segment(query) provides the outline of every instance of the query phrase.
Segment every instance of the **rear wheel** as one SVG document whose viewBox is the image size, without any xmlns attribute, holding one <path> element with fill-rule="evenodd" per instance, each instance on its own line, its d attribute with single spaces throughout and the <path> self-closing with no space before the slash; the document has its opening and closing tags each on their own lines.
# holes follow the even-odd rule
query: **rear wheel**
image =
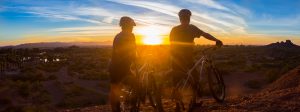
<svg viewBox="0 0 300 112">
<path fill-rule="evenodd" d="M 176 105 L 175 111 L 178 112 L 186 111 L 190 112 L 192 109 L 193 104 L 194 104 L 193 100 L 195 95 L 194 93 L 195 93 L 192 87 L 189 83 L 188 81 L 185 85 L 185 80 L 183 80 L 173 89 L 172 96 L 174 101 Z"/>
<path fill-rule="evenodd" d="M 223 78 L 218 69 L 212 65 L 209 68 L 208 66 L 209 71 L 208 78 L 209 88 L 212 94 L 212 95 L 217 102 L 223 102 L 225 98 L 225 86 Z"/>
</svg>

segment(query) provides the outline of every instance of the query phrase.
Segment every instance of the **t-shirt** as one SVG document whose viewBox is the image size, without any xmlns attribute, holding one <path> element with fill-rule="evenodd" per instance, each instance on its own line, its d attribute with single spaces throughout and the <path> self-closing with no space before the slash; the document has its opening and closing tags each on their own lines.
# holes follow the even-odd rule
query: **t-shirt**
<svg viewBox="0 0 300 112">
<path fill-rule="evenodd" d="M 130 66 L 135 57 L 136 49 L 135 37 L 133 33 L 132 33 L 121 32 L 115 36 L 113 43 L 113 47 L 111 67 L 116 68 L 128 68 L 128 66 Z"/>
<path fill-rule="evenodd" d="M 182 26 L 184 25 L 179 25 L 173 28 L 172 29 L 170 35 L 171 51 L 174 52 L 181 52 L 179 51 L 186 52 L 190 52 L 190 50 L 193 50 L 194 44 L 194 38 L 198 38 L 205 33 L 206 32 L 204 32 L 195 26 L 194 25 Z"/>
<path fill-rule="evenodd" d="M 194 42 L 194 38 L 198 38 L 202 35 L 203 35 L 204 32 L 197 27 L 193 25 L 189 24 L 191 25 L 186 26 L 180 25 L 177 26 L 172 28 L 170 35 L 170 41 L 172 45 L 172 43 L 177 44 L 192 44 L 192 46 Z"/>
<path fill-rule="evenodd" d="M 204 32 L 195 26 L 190 24 L 191 25 L 186 26 L 180 25 L 173 27 L 170 34 L 171 53 L 171 56 L 172 54 L 173 58 L 177 58 L 177 61 L 182 62 L 186 61 L 190 61 L 190 62 L 187 63 L 192 63 L 193 59 L 193 58 L 194 38 L 198 38 L 205 33 L 206 32 Z"/>
</svg>

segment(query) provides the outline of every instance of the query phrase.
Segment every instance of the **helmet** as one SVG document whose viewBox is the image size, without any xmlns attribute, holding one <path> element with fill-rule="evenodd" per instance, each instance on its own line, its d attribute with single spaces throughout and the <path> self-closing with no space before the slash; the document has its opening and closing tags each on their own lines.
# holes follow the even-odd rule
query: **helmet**
<svg viewBox="0 0 300 112">
<path fill-rule="evenodd" d="M 119 24 L 121 26 L 136 26 L 136 25 L 133 19 L 129 17 L 125 16 L 124 16 L 122 17 L 121 18 Z"/>
<path fill-rule="evenodd" d="M 192 14 L 190 10 L 186 9 L 181 9 L 178 14 L 180 16 L 191 16 Z"/>
</svg>

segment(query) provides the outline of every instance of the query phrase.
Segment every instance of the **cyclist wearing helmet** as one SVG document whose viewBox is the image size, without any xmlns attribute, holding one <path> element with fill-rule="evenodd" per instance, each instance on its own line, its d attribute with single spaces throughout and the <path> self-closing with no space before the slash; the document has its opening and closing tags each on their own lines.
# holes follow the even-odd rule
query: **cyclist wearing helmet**
<svg viewBox="0 0 300 112">
<path fill-rule="evenodd" d="M 190 23 L 190 18 L 192 14 L 190 10 L 186 9 L 183 9 L 178 13 L 181 24 L 177 26 L 173 27 L 170 33 L 170 43 L 172 59 L 172 69 L 176 71 L 184 71 L 188 69 L 193 66 L 193 58 L 194 38 L 198 38 L 202 36 L 209 40 L 214 41 L 215 41 L 217 46 L 223 46 L 222 42 L 211 35 L 203 31 L 197 27 L 191 24 Z M 176 80 L 176 76 L 174 76 L 175 81 Z"/>
<path fill-rule="evenodd" d="M 120 97 L 119 99 L 121 89 L 120 86 L 121 81 L 126 77 L 130 75 L 131 74 L 130 69 L 131 64 L 135 58 L 136 54 L 136 48 L 135 37 L 133 33 L 132 32 L 134 26 L 136 26 L 134 20 L 129 17 L 125 16 L 120 19 L 120 23 L 119 24 L 122 29 L 122 31 L 115 36 L 113 43 L 113 47 L 111 63 L 109 69 L 111 84 L 110 101 L 112 109 L 113 112 L 120 112 Z"/>
</svg>

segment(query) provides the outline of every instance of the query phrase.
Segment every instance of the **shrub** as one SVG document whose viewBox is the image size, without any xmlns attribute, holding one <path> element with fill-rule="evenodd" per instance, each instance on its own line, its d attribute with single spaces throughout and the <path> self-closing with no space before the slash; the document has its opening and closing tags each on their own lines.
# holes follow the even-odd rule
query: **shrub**
<svg viewBox="0 0 300 112">
<path fill-rule="evenodd" d="M 245 83 L 243 84 L 247 87 L 253 89 L 260 89 L 262 85 L 262 82 L 261 82 L 257 80 L 250 80 Z"/>
<path fill-rule="evenodd" d="M 101 104 L 105 104 L 107 96 L 106 96 L 95 91 L 90 89 L 84 88 L 74 84 L 69 84 L 71 85 L 65 85 L 64 90 L 65 97 L 63 101 L 58 104 L 57 106 L 62 107 L 77 107 L 88 106 L 97 104 L 97 105 Z"/>
<path fill-rule="evenodd" d="M 18 93 L 23 97 L 28 97 L 29 96 L 31 91 L 30 92 L 31 84 L 30 86 L 29 82 L 25 82 L 20 81 L 16 82 L 17 84 L 18 89 Z"/>
<path fill-rule="evenodd" d="M 6 97 L 2 98 L 0 98 L 0 105 L 3 106 L 7 105 L 11 105 L 12 103 L 10 99 Z"/>
<path fill-rule="evenodd" d="M 85 69 L 84 74 L 80 74 L 79 77 L 80 79 L 93 80 L 108 80 L 109 78 L 109 74 L 105 71 L 99 71 L 101 72 L 97 71 L 90 70 L 86 70 Z"/>
<path fill-rule="evenodd" d="M 278 69 L 271 69 L 267 71 L 266 74 L 266 79 L 268 83 L 271 83 L 278 79 L 280 77 L 280 73 Z"/>
<path fill-rule="evenodd" d="M 57 76 L 53 74 L 52 73 L 49 77 L 48 75 L 48 80 L 56 80 L 57 78 Z"/>
</svg>

